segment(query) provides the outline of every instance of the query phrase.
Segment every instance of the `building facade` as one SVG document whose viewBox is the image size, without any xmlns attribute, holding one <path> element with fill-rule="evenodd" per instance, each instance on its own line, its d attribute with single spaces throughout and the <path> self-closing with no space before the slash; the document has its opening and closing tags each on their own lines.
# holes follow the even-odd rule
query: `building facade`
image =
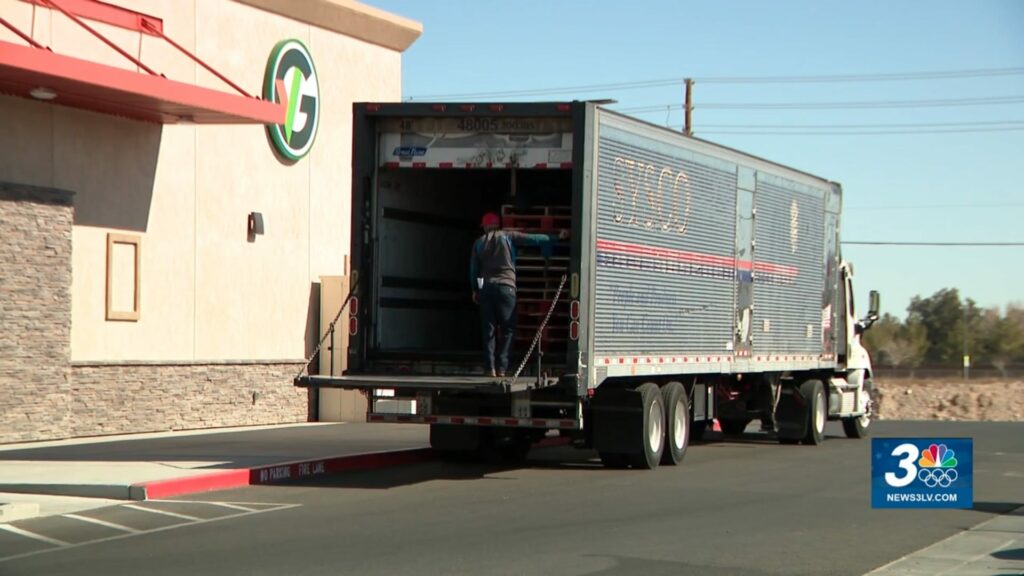
<svg viewBox="0 0 1024 576">
<path fill-rule="evenodd" d="M 319 278 L 344 275 L 349 246 L 352 102 L 399 100 L 401 91 L 401 54 L 421 34 L 420 24 L 349 0 L 114 0 L 0 0 L 0 121 L 6 136 L 0 143 L 0 443 L 137 432 L 315 420 L 315 400 L 291 382 L 315 347 L 320 335 Z"/>
</svg>

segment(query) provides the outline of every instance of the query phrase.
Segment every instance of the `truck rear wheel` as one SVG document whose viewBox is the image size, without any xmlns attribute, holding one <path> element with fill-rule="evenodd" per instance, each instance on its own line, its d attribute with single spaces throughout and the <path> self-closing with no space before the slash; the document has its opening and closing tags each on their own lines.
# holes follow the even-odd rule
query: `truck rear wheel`
<svg viewBox="0 0 1024 576">
<path fill-rule="evenodd" d="M 657 467 L 660 462 L 665 445 L 665 408 L 660 389 L 656 384 L 648 382 L 636 389 L 641 395 L 643 417 L 641 430 L 637 430 L 642 434 L 642 448 L 639 454 L 631 454 L 630 463 L 636 468 L 653 469 Z"/>
<path fill-rule="evenodd" d="M 800 393 L 805 401 L 807 420 L 807 432 L 803 440 L 803 444 L 816 445 L 824 441 L 824 431 L 827 418 L 827 409 L 823 383 L 818 380 L 807 380 L 800 385 Z"/>
<path fill-rule="evenodd" d="M 688 447 L 690 430 L 689 409 L 687 394 L 681 383 L 677 382 L 670 382 L 661 388 L 662 399 L 666 410 L 665 442 L 661 459 L 661 464 L 674 465 L 681 463 Z"/>
</svg>

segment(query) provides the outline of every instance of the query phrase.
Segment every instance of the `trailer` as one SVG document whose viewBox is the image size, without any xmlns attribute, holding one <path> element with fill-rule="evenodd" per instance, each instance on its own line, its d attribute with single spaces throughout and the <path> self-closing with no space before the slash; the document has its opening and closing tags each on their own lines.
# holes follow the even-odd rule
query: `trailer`
<svg viewBox="0 0 1024 576">
<path fill-rule="evenodd" d="M 782 443 L 822 443 L 826 420 L 840 420 L 848 437 L 867 436 L 873 413 L 872 367 L 860 336 L 878 317 L 878 294 L 872 291 L 868 314 L 856 317 L 851 265 L 841 259 L 840 243 L 841 187 L 837 183 L 611 111 L 597 102 L 531 103 L 359 103 L 354 106 L 352 217 L 352 292 L 347 304 L 348 366 L 344 374 L 299 375 L 297 387 L 359 389 L 368 396 L 368 422 L 429 423 L 431 445 L 446 458 L 489 452 L 522 458 L 533 442 L 555 430 L 579 447 L 596 450 L 605 466 L 650 468 L 681 463 L 690 440 L 700 438 L 715 419 L 725 435 L 741 435 L 753 420 Z M 469 254 L 485 212 L 500 213 L 503 228 L 548 233 L 569 230 L 569 237 L 547 250 L 520 250 L 516 264 L 518 295 L 513 372 L 503 377 L 485 376 L 478 310 L 470 298 Z"/>
</svg>

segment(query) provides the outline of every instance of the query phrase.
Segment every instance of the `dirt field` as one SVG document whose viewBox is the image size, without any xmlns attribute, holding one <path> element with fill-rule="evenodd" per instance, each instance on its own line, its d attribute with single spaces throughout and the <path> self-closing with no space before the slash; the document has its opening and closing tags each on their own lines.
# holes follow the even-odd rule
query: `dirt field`
<svg viewBox="0 0 1024 576">
<path fill-rule="evenodd" d="M 875 379 L 875 386 L 880 395 L 877 411 L 880 420 L 959 420 L 982 421 L 1024 421 L 1024 380 L 973 380 Z"/>
</svg>

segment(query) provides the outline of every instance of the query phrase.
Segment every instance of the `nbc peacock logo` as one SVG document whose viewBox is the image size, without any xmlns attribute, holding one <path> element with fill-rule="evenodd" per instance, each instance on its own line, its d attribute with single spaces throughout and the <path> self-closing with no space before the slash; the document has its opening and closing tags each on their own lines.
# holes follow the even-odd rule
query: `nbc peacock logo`
<svg viewBox="0 0 1024 576">
<path fill-rule="evenodd" d="M 958 463 L 955 452 L 944 444 L 931 444 L 928 448 L 922 451 L 918 464 L 919 468 L 918 479 L 928 487 L 933 488 L 939 487 L 946 488 L 956 481 L 959 475 L 956 469 Z"/>
<path fill-rule="evenodd" d="M 264 100 L 282 104 L 287 112 L 284 124 L 268 125 L 267 129 L 276 151 L 287 160 L 294 162 L 305 156 L 309 151 L 315 139 L 319 117 L 320 99 L 318 77 L 309 51 L 301 41 L 294 39 L 280 41 L 273 50 L 267 64 L 264 86 Z"/>
</svg>

